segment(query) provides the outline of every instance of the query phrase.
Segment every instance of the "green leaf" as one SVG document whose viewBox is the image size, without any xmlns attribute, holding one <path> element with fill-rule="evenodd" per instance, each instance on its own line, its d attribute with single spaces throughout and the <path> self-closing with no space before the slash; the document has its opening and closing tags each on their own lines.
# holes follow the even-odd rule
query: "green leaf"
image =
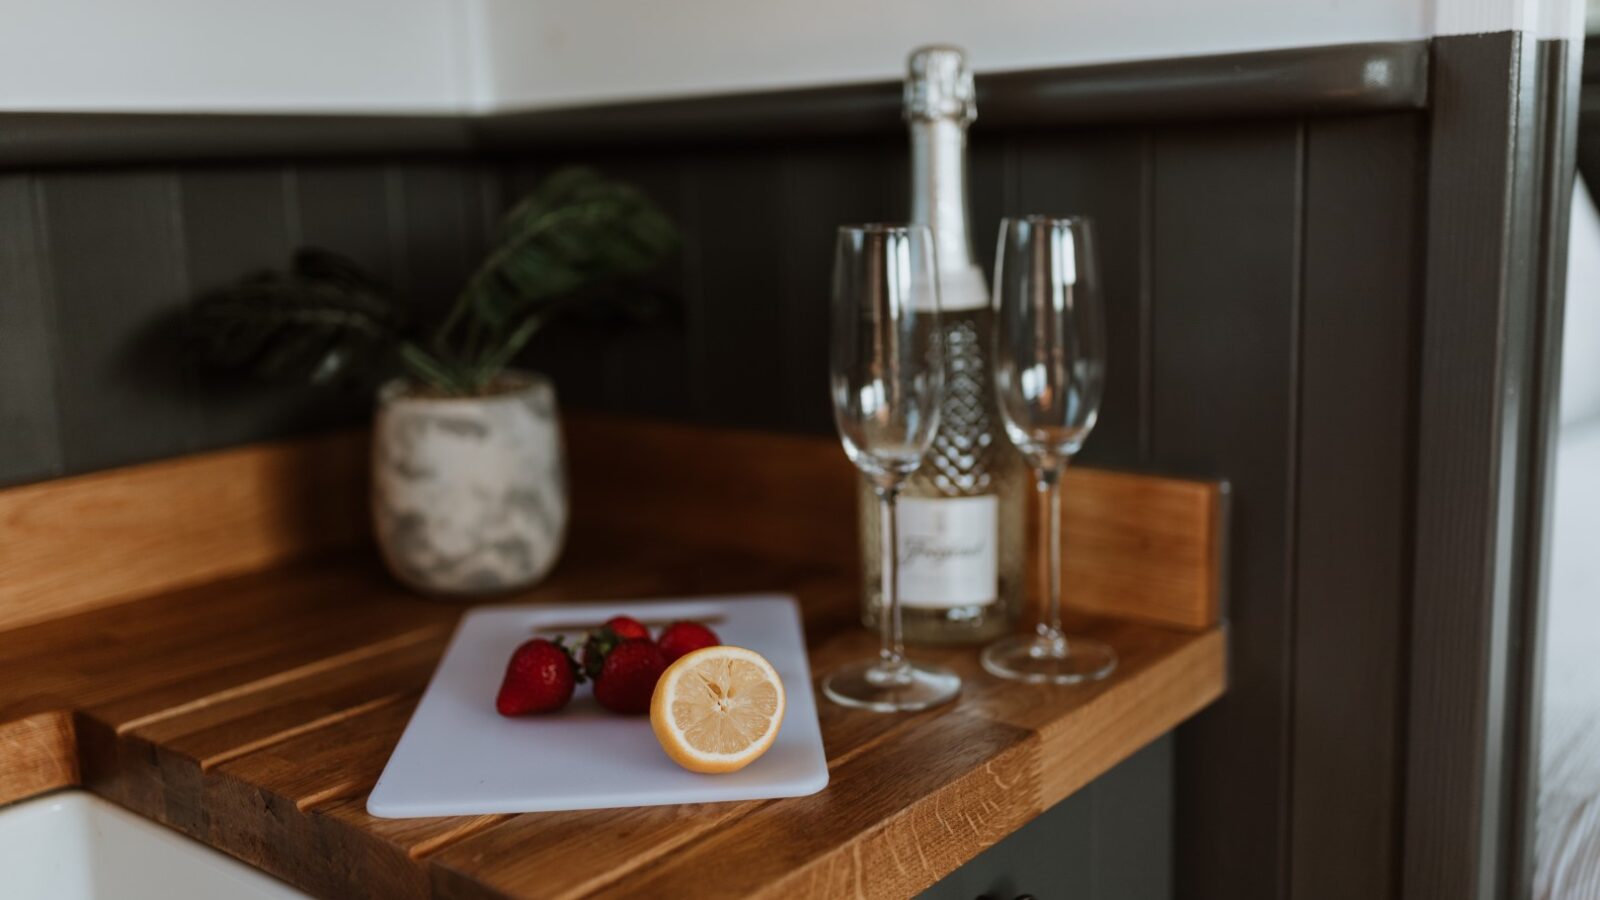
<svg viewBox="0 0 1600 900">
<path fill-rule="evenodd" d="M 443 393 L 481 393 L 542 326 L 570 307 L 603 308 L 607 292 L 601 288 L 654 267 L 678 242 L 673 223 L 640 191 L 581 167 L 553 173 L 503 217 L 494 249 L 470 278 L 448 316 L 425 345 L 409 339 L 403 307 L 386 287 L 345 257 L 323 250 L 305 249 L 297 253 L 290 272 L 257 275 L 199 299 L 190 318 L 190 337 L 208 360 L 219 365 L 249 369 L 262 378 L 316 383 L 373 378 L 384 369 L 399 368 Z M 635 291 L 628 304 L 616 307 L 637 319 L 653 301 L 648 293 Z"/>
<path fill-rule="evenodd" d="M 499 230 L 497 246 L 469 282 L 458 301 L 458 309 L 479 319 L 502 340 L 526 336 L 522 324 L 537 315 L 542 322 L 555 301 L 602 281 L 636 275 L 652 268 L 677 245 L 677 232 L 671 221 L 644 195 L 629 185 L 607 179 L 588 168 L 566 168 L 553 174 L 504 216 Z M 483 349 L 483 358 L 504 357 L 504 344 Z M 446 328 L 460 317 L 459 312 L 446 322 Z"/>
<path fill-rule="evenodd" d="M 268 380 L 322 383 L 372 376 L 389 355 L 405 324 L 403 312 L 386 289 L 351 261 L 326 251 L 306 248 L 297 253 L 290 273 L 265 273 L 211 293 L 198 300 L 189 323 L 189 337 L 206 359 L 219 366 L 247 369 Z"/>
</svg>

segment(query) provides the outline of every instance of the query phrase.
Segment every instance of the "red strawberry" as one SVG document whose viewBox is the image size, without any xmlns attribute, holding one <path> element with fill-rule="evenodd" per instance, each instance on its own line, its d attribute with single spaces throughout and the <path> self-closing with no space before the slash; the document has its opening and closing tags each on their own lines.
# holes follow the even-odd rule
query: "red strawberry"
<svg viewBox="0 0 1600 900">
<path fill-rule="evenodd" d="M 578 671 L 570 653 L 558 637 L 555 641 L 538 638 L 525 642 L 514 651 L 508 663 L 505 676 L 496 699 L 496 709 L 501 715 L 508 716 L 548 712 L 562 708 L 568 703 L 573 693 Z"/>
<path fill-rule="evenodd" d="M 699 622 L 689 621 L 678 621 L 672 623 L 663 630 L 657 642 L 668 664 L 692 651 L 721 644 L 720 638 L 709 628 Z"/>
<path fill-rule="evenodd" d="M 594 694 L 597 701 L 607 709 L 624 714 L 640 714 L 648 712 L 657 681 L 668 664 L 657 645 L 647 640 L 636 639 L 624 641 L 617 645 L 605 656 L 599 676 L 595 679 Z"/>
<path fill-rule="evenodd" d="M 581 654 L 581 664 L 584 671 L 590 678 L 597 678 L 602 670 L 605 658 L 614 647 L 627 640 L 638 640 L 651 641 L 648 629 L 634 618 L 626 616 L 615 616 L 608 620 L 600 627 L 591 631 L 584 642 Z"/>
<path fill-rule="evenodd" d="M 603 627 L 610 628 L 619 639 L 625 640 L 642 639 L 647 640 L 651 638 L 646 626 L 630 616 L 621 615 L 613 617 L 605 622 Z"/>
</svg>

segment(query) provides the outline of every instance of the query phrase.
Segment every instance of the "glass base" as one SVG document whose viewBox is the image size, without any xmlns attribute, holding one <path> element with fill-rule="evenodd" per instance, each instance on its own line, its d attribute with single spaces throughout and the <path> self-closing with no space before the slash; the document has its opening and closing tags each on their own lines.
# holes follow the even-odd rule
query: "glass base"
<svg viewBox="0 0 1600 900">
<path fill-rule="evenodd" d="M 961 679 L 954 671 L 941 666 L 907 661 L 897 668 L 886 667 L 881 660 L 873 659 L 847 664 L 830 673 L 822 682 L 823 693 L 834 702 L 847 707 L 866 709 L 879 712 L 900 712 L 922 710 L 951 701 L 960 693 Z"/>
<path fill-rule="evenodd" d="M 1074 684 L 1102 679 L 1111 673 L 1117 665 L 1117 654 L 1107 645 L 1094 639 L 1071 637 L 1052 640 L 1042 636 L 1015 636 L 1002 639 L 984 648 L 980 657 L 984 669 L 997 677 L 1031 683 Z"/>
</svg>

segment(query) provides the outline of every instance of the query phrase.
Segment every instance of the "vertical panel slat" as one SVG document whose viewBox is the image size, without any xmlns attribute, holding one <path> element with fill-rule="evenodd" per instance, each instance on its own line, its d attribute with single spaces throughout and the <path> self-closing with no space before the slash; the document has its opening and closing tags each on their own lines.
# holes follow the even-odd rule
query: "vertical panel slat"
<svg viewBox="0 0 1600 900">
<path fill-rule="evenodd" d="M 969 209 L 969 227 L 976 259 L 992 285 L 993 268 L 1000 220 L 1020 210 L 1017 193 L 1018 169 L 1015 148 L 1016 139 L 1005 133 L 975 131 L 969 147 L 968 197 Z M 899 219 L 909 215 L 909 206 L 899 211 Z"/>
<path fill-rule="evenodd" d="M 1228 695 L 1179 733 L 1177 800 L 1179 847 L 1175 880 L 1180 896 L 1274 897 L 1284 889 L 1290 655 L 1290 542 L 1297 286 L 1296 244 L 1300 150 L 1295 126 L 1272 124 L 1160 132 L 1155 146 L 1152 371 L 1153 458 L 1157 465 L 1185 472 L 1224 475 L 1234 484 L 1230 555 L 1231 675 Z"/>
<path fill-rule="evenodd" d="M 195 297 L 250 274 L 269 269 L 280 269 L 287 265 L 290 247 L 289 205 L 284 201 L 287 188 L 281 168 L 264 167 L 197 169 L 180 174 L 186 288 Z M 298 429 L 302 410 L 314 399 L 300 386 L 251 384 L 246 372 L 217 378 L 202 372 L 197 381 L 197 418 L 191 425 L 189 447 L 208 449 L 280 436 Z"/>
<path fill-rule="evenodd" d="M 486 247 L 493 243 L 502 215 L 508 210 L 510 200 L 504 172 L 500 166 L 486 163 L 476 166 L 477 215 L 480 221 L 479 231 L 481 244 Z"/>
<path fill-rule="evenodd" d="M 679 418 L 688 417 L 693 409 L 687 324 L 683 292 L 685 256 L 682 245 L 656 269 L 624 288 L 658 294 L 661 306 L 643 323 L 623 322 L 611 332 L 587 336 L 603 343 L 604 372 L 595 372 L 604 378 L 604 406 L 619 413 Z M 674 155 L 629 156 L 596 159 L 596 165 L 605 175 L 625 181 L 645 193 L 682 230 L 686 227 L 681 157 Z"/>
<path fill-rule="evenodd" d="M 1536 325 L 1552 298 L 1538 287 L 1542 210 L 1570 200 L 1565 186 L 1547 201 L 1539 179 L 1546 136 L 1539 121 L 1546 94 L 1560 83 L 1543 79 L 1534 35 L 1512 31 L 1438 38 L 1433 43 L 1426 210 L 1428 234 L 1418 370 L 1407 738 L 1402 896 L 1505 897 L 1510 762 L 1515 757 L 1511 728 L 1525 702 L 1513 673 L 1524 660 L 1512 623 L 1535 598 L 1526 594 L 1541 532 L 1526 517 L 1543 502 L 1534 480 L 1543 468 L 1545 406 L 1534 358 Z"/>
<path fill-rule="evenodd" d="M 296 165 L 287 181 L 291 195 L 285 202 L 294 215 L 288 226 L 295 245 L 331 250 L 347 257 L 393 288 L 395 271 L 389 233 L 387 185 L 383 168 L 372 165 L 326 164 Z M 331 426 L 363 421 L 371 410 L 372 398 L 358 389 L 342 387 L 318 391 L 314 404 L 302 412 L 311 419 L 306 424 Z"/>
<path fill-rule="evenodd" d="M 0 485 L 58 475 L 63 469 L 57 418 L 52 300 L 49 294 L 40 224 L 36 213 L 35 180 L 25 175 L 0 177 Z"/>
<path fill-rule="evenodd" d="M 568 320 L 559 320 L 545 327 L 530 341 L 517 361 L 518 367 L 550 376 L 557 386 L 559 401 L 563 408 L 582 410 L 609 410 L 606 351 L 607 335 L 596 329 Z"/>
<path fill-rule="evenodd" d="M 843 224 L 904 219 L 907 210 L 891 207 L 890 177 L 894 155 L 905 155 L 902 141 L 864 146 L 808 145 L 793 149 L 786 155 L 784 213 L 786 235 L 782 242 L 784 278 L 783 324 L 785 359 L 784 372 L 788 425 L 825 434 L 833 429 L 832 407 L 828 395 L 828 352 L 829 304 L 836 229 Z"/>
<path fill-rule="evenodd" d="M 296 167 L 294 175 L 297 221 L 293 226 L 301 244 L 335 251 L 350 258 L 381 278 L 392 282 L 394 276 L 388 234 L 386 186 L 383 169 L 368 165 L 304 165 Z"/>
<path fill-rule="evenodd" d="M 692 165 L 693 190 L 696 194 L 698 277 L 698 307 L 691 326 L 699 331 L 697 348 L 702 355 L 697 396 L 717 422 L 730 425 L 782 427 L 788 424 L 784 408 L 784 334 L 782 328 L 784 287 L 781 161 L 774 154 L 743 151 L 712 151 L 695 156 Z"/>
<path fill-rule="evenodd" d="M 1294 731 L 1292 889 L 1298 898 L 1387 897 L 1393 890 L 1399 702 L 1403 696 L 1400 649 L 1407 597 L 1406 530 L 1415 296 L 1417 125 L 1411 116 L 1321 120 L 1309 126 L 1304 341 L 1300 445 Z"/>
<path fill-rule="evenodd" d="M 1518 659 L 1511 661 L 1508 764 L 1511 795 L 1506 808 L 1510 837 L 1501 890 L 1517 895 L 1531 894 L 1541 869 L 1539 810 L 1546 796 L 1542 761 L 1545 757 L 1546 686 L 1553 650 L 1550 595 L 1557 590 L 1553 579 L 1557 461 L 1562 431 L 1560 398 L 1565 340 L 1570 235 L 1574 202 L 1578 200 L 1575 173 L 1584 63 L 1582 47 L 1563 40 L 1541 40 L 1537 46 L 1539 123 L 1537 130 L 1539 183 L 1534 196 L 1526 199 L 1532 222 L 1524 226 L 1531 239 L 1534 303 L 1528 379 L 1525 395 L 1535 412 L 1530 418 L 1527 440 L 1524 551 L 1526 556 L 1517 577 L 1524 602 L 1515 604 L 1509 628 Z M 1574 291 L 1574 303 L 1593 302 Z"/>
<path fill-rule="evenodd" d="M 1140 419 L 1138 425 L 1138 445 L 1140 462 L 1148 462 L 1152 454 L 1154 367 L 1153 337 L 1154 333 L 1154 299 L 1155 163 L 1155 141 L 1153 132 L 1147 128 L 1141 133 L 1139 194 L 1136 201 L 1140 210 L 1139 259 L 1139 277 L 1140 289 L 1138 300 L 1140 322 L 1139 347 Z"/>
<path fill-rule="evenodd" d="M 547 158 L 541 157 L 519 158 L 506 162 L 501 168 L 502 173 L 501 180 L 505 188 L 507 206 L 513 204 L 524 195 L 535 188 L 543 178 L 559 166 L 574 161 L 560 158 Z"/>
<path fill-rule="evenodd" d="M 1108 351 L 1106 389 L 1100 419 L 1081 456 L 1084 463 L 1128 465 L 1138 463 L 1142 402 L 1143 340 L 1141 248 L 1142 208 L 1138 202 L 1142 173 L 1142 136 L 1136 132 L 1113 131 L 1091 134 L 1075 132 L 1024 137 L 1017 142 L 1017 198 L 1014 212 L 1021 214 L 1086 214 L 1094 219 L 1107 320 Z"/>
<path fill-rule="evenodd" d="M 556 382 L 560 404 L 565 408 L 585 410 L 604 410 L 608 409 L 606 351 L 606 335 L 599 330 L 568 319 L 556 321 L 545 327 L 529 342 L 517 361 L 519 367 L 549 376 Z"/>
<path fill-rule="evenodd" d="M 483 237 L 479 187 L 471 167 L 452 164 L 411 164 L 400 169 L 403 194 L 402 244 L 405 261 L 403 287 L 419 324 L 429 327 L 441 320 L 483 252 Z"/>
<path fill-rule="evenodd" d="M 706 346 L 708 331 L 704 324 L 707 312 L 703 299 L 705 262 L 703 217 L 704 208 L 699 191 L 700 182 L 695 166 L 686 158 L 679 170 L 680 220 L 682 243 L 680 251 L 683 330 L 688 353 L 688 388 L 691 417 L 698 421 L 710 421 L 710 409 L 702 390 L 706 380 L 707 365 Z"/>
<path fill-rule="evenodd" d="M 560 404 L 567 409 L 603 410 L 608 408 L 608 369 L 606 357 L 606 333 L 570 319 L 556 321 L 542 329 L 529 343 L 516 362 L 518 366 L 550 376 L 556 383 Z M 547 175 L 565 165 L 593 162 L 587 155 L 582 159 L 555 156 L 516 160 L 504 165 L 500 179 L 505 191 L 505 205 L 512 205 L 538 186 Z"/>
<path fill-rule="evenodd" d="M 187 303 L 181 271 L 178 196 L 175 176 L 165 171 L 52 174 L 41 176 L 47 217 L 59 347 L 59 390 L 62 444 L 66 470 L 74 473 L 176 454 L 186 450 L 186 427 L 193 419 L 193 389 L 180 336 L 180 321 Z"/>
<path fill-rule="evenodd" d="M 382 170 L 382 182 L 386 244 L 388 261 L 386 267 L 389 283 L 403 296 L 409 297 L 412 285 L 411 278 L 411 263 L 409 253 L 409 228 L 405 179 L 405 167 L 400 163 L 385 165 Z"/>
</svg>

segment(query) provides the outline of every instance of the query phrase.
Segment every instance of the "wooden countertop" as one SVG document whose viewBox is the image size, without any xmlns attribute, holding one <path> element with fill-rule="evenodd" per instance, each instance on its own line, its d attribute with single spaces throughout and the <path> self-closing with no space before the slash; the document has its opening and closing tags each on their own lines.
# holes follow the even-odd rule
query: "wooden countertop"
<svg viewBox="0 0 1600 900">
<path fill-rule="evenodd" d="M 75 783 L 322 896 L 421 897 L 897 897 L 920 891 L 1214 700 L 1224 689 L 1226 640 L 1221 626 L 1185 629 L 1082 616 L 1073 624 L 1117 648 L 1122 664 L 1107 682 L 1076 688 L 1031 687 L 999 681 L 980 671 L 974 649 L 919 650 L 961 671 L 967 686 L 959 702 L 921 714 L 886 716 L 819 704 L 832 784 L 816 796 L 783 800 L 560 813 L 388 820 L 367 816 L 364 804 L 463 608 L 418 598 L 393 585 L 343 518 L 286 551 L 243 555 L 276 564 L 237 575 L 217 563 L 227 552 L 211 547 L 200 581 L 182 575 L 132 600 L 116 590 L 74 597 L 71 614 L 39 620 L 40 593 L 17 594 L 33 620 L 0 633 L 0 803 Z M 801 598 L 814 673 L 875 650 L 875 638 L 858 625 L 852 474 L 832 441 L 599 421 L 576 424 L 571 433 L 576 518 L 567 555 L 551 580 L 516 601 L 607 599 L 786 589 Z M 39 521 L 37 493 L 9 504 L 0 493 L 0 538 L 12 541 Z M 321 471 L 359 471 L 359 437 L 310 444 Z M 78 565 L 87 581 L 108 579 L 97 561 L 121 557 L 83 545 Z M 0 557 L 0 577 L 22 579 L 28 560 Z M 346 516 L 360 504 L 328 500 L 327 516 Z M 97 481 L 93 496 L 125 496 Z"/>
</svg>

